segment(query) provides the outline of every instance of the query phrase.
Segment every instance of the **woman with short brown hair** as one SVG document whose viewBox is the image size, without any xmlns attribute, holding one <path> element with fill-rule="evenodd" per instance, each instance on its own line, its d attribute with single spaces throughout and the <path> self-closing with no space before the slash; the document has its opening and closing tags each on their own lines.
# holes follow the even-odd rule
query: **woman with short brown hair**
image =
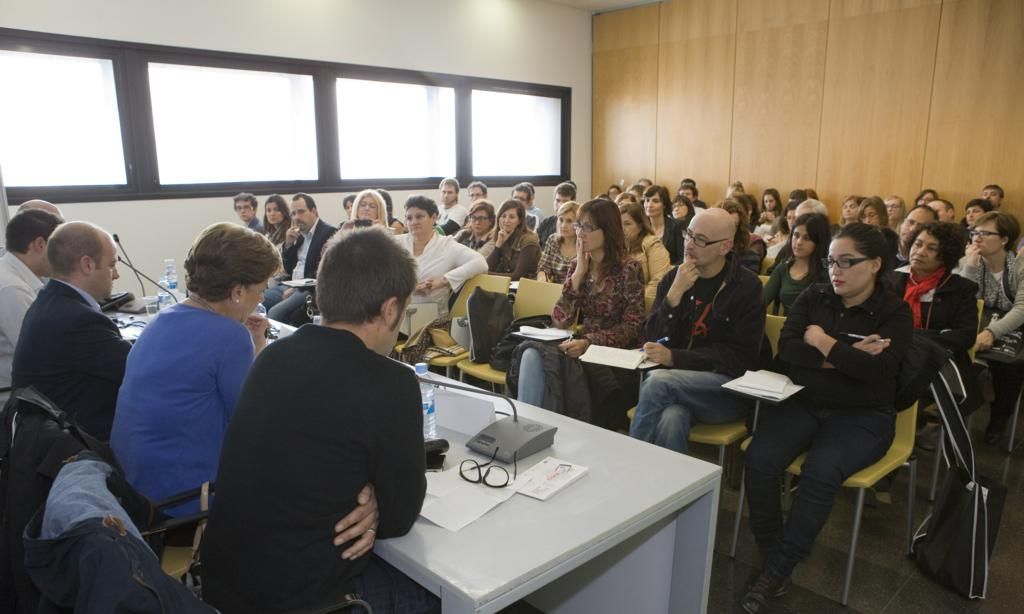
<svg viewBox="0 0 1024 614">
<path fill-rule="evenodd" d="M 220 223 L 205 228 L 190 248 L 184 264 L 189 298 L 160 312 L 145 328 L 129 354 L 124 379 L 119 392 L 110 443 L 122 465 L 129 483 L 149 498 L 158 500 L 215 479 L 223 438 L 247 374 L 256 355 L 266 344 L 267 318 L 254 315 L 271 275 L 280 267 L 280 253 L 266 237 L 236 224 Z M 169 513 L 174 516 L 196 511 L 195 504 L 173 508 Z"/>
</svg>

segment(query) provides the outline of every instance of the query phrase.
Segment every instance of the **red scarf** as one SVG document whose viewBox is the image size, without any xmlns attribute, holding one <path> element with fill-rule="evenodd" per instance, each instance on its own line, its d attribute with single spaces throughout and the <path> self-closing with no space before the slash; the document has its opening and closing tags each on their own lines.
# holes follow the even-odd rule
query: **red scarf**
<svg viewBox="0 0 1024 614">
<path fill-rule="evenodd" d="M 946 274 L 946 268 L 940 267 L 936 272 L 925 278 L 916 281 L 912 272 L 908 276 L 908 280 L 904 292 L 904 301 L 910 306 L 913 316 L 913 325 L 915 329 L 919 329 L 923 328 L 921 310 L 921 297 L 933 290 L 937 287 Z"/>
</svg>

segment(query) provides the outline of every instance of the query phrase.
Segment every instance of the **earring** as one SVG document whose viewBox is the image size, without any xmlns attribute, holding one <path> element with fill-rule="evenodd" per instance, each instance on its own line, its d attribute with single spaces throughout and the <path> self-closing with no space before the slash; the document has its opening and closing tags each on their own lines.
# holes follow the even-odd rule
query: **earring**
<svg viewBox="0 0 1024 614">
<path fill-rule="evenodd" d="M 237 299 L 236 297 L 235 301 L 236 305 L 238 303 L 240 303 L 240 299 Z"/>
</svg>

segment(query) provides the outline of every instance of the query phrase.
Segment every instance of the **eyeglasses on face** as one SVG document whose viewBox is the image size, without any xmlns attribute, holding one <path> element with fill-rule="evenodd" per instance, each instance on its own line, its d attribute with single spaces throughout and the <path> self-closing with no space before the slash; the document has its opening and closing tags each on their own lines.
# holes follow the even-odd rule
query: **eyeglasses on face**
<svg viewBox="0 0 1024 614">
<path fill-rule="evenodd" d="M 705 237 L 696 235 L 689 229 L 684 230 L 684 236 L 685 240 L 693 242 L 697 246 L 703 248 L 729 239 L 725 238 L 716 240 L 711 240 Z"/>
<path fill-rule="evenodd" d="M 475 215 L 470 217 L 470 220 L 474 222 L 483 222 L 491 220 L 488 216 L 484 215 Z"/>
<path fill-rule="evenodd" d="M 576 232 L 591 233 L 599 229 L 597 226 L 591 223 L 573 223 L 573 227 Z"/>
<path fill-rule="evenodd" d="M 969 233 L 970 238 L 974 239 L 979 237 L 983 239 L 990 237 L 997 236 L 1001 236 L 999 232 L 990 231 L 977 229 L 972 229 Z"/>
<path fill-rule="evenodd" d="M 842 258 L 834 259 L 830 257 L 822 259 L 822 264 L 827 270 L 833 267 L 837 267 L 841 269 L 848 269 L 858 264 L 873 259 L 868 257 Z"/>
</svg>

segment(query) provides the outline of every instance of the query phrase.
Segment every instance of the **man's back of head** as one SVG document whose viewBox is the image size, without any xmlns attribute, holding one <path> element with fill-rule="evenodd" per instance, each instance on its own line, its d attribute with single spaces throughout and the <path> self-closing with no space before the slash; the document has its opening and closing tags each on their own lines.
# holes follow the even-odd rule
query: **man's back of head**
<svg viewBox="0 0 1024 614">
<path fill-rule="evenodd" d="M 63 223 L 64 219 L 64 216 L 59 208 L 48 201 L 36 199 L 32 199 L 21 204 L 16 213 L 19 214 L 28 210 L 40 210 L 45 211 L 59 218 Z"/>
<path fill-rule="evenodd" d="M 317 300 L 324 326 L 349 330 L 359 336 L 370 349 L 386 355 L 393 348 L 404 311 L 417 282 L 415 262 L 411 255 L 394 241 L 389 234 L 378 228 L 366 228 L 338 235 L 329 245 L 322 258 L 317 277 Z"/>
<path fill-rule="evenodd" d="M 21 211 L 11 219 L 6 228 L 5 237 L 6 249 L 17 257 L 38 277 L 47 277 L 51 275 L 47 254 L 47 243 L 50 237 L 63 220 L 57 216 L 43 209 L 28 209 Z"/>
<path fill-rule="evenodd" d="M 76 221 L 63 224 L 53 232 L 47 244 L 47 256 L 54 278 L 74 285 L 92 296 L 98 301 L 111 294 L 113 280 L 118 277 L 115 267 L 116 255 L 114 244 L 110 234 L 92 223 Z"/>
</svg>

